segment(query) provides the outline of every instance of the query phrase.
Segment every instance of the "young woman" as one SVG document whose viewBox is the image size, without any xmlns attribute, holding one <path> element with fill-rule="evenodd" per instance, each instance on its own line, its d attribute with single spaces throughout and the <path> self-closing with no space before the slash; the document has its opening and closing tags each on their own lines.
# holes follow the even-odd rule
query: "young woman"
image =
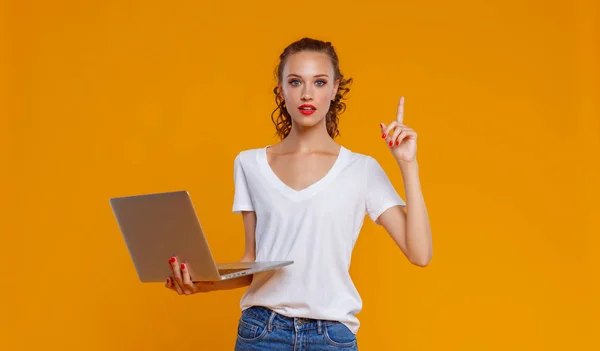
<svg viewBox="0 0 600 351">
<path fill-rule="evenodd" d="M 406 202 L 401 199 L 378 162 L 371 157 L 350 151 L 333 140 L 338 134 L 339 115 L 345 110 L 344 96 L 348 93 L 352 79 L 345 78 L 340 71 L 337 55 L 331 43 L 305 38 L 288 46 L 281 55 L 276 72 L 278 83 L 274 90 L 277 107 L 272 116 L 280 141 L 275 145 L 243 151 L 234 160 L 235 193 L 232 211 L 242 214 L 245 231 L 245 251 L 241 261 L 272 261 L 293 260 L 294 264 L 276 270 L 216 283 L 192 283 L 184 263 L 171 259 L 172 276 L 165 285 L 180 294 L 189 294 L 249 286 L 241 301 L 242 314 L 238 326 L 236 350 L 356 350 L 359 322 L 355 315 L 362 309 L 362 302 L 348 272 L 352 252 L 366 215 L 386 230 L 411 263 L 425 267 L 432 258 L 432 240 L 427 212 L 421 190 L 416 155 L 417 133 L 404 124 L 404 98 L 400 99 L 396 119 L 388 124 L 381 123 L 378 131 L 397 162 L 404 181 Z"/>
</svg>

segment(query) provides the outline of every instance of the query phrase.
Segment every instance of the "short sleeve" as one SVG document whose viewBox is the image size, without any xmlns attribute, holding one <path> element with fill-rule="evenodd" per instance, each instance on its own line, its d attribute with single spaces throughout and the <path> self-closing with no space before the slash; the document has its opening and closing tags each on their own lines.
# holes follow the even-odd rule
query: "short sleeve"
<svg viewBox="0 0 600 351">
<path fill-rule="evenodd" d="M 234 196 L 232 212 L 240 214 L 243 211 L 253 211 L 254 209 L 251 198 L 246 176 L 245 175 L 241 158 L 241 154 L 238 154 L 234 161 Z"/>
<path fill-rule="evenodd" d="M 400 197 L 383 169 L 375 159 L 369 156 L 366 162 L 366 212 L 374 223 L 377 220 L 381 214 L 391 207 L 399 205 L 404 207 L 406 204 L 404 200 Z"/>
</svg>

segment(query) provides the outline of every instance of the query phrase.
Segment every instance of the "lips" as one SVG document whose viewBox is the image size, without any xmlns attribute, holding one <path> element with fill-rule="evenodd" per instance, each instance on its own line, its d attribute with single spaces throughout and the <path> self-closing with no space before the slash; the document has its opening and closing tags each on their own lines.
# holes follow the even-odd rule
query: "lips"
<svg viewBox="0 0 600 351">
<path fill-rule="evenodd" d="M 312 105 L 308 104 L 304 104 L 298 107 L 301 113 L 305 115 L 309 115 L 313 114 L 316 110 L 316 107 Z"/>
</svg>

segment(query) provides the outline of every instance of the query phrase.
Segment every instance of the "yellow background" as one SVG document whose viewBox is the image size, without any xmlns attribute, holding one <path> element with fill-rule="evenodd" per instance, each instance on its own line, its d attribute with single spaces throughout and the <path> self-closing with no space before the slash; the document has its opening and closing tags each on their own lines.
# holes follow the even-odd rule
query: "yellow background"
<svg viewBox="0 0 600 351">
<path fill-rule="evenodd" d="M 110 208 L 108 197 L 141 193 L 187 189 L 192 195 L 218 260 L 239 259 L 243 248 L 242 220 L 230 211 L 233 197 L 233 160 L 238 151 L 276 142 L 270 113 L 274 107 L 272 70 L 282 49 L 292 41 L 307 36 L 333 41 L 339 53 L 344 74 L 355 78 L 346 114 L 342 115 L 340 142 L 353 151 L 374 155 L 403 196 L 402 178 L 380 137 L 379 122 L 393 120 L 399 95 L 406 95 L 405 122 L 419 133 L 418 151 L 422 183 L 434 235 L 434 259 L 426 270 L 410 265 L 384 231 L 367 220 L 355 251 L 351 271 L 364 301 L 358 347 L 363 350 L 588 350 L 598 347 L 599 313 L 598 271 L 600 127 L 599 4 L 592 0 L 567 2 L 529 1 L 368 1 L 368 5 L 343 1 L 297 2 L 253 1 L 41 1 L 3 0 L 0 145 L 1 154 L 0 349 L 13 350 L 232 350 L 235 338 L 241 290 L 182 298 L 158 284 L 140 284 Z"/>
</svg>

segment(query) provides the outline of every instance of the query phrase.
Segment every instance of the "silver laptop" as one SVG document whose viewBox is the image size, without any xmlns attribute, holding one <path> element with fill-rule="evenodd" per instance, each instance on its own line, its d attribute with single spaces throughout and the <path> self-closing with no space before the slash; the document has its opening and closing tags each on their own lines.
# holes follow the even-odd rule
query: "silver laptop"
<svg viewBox="0 0 600 351">
<path fill-rule="evenodd" d="M 185 262 L 193 281 L 219 281 L 279 268 L 292 264 L 293 261 L 259 262 L 252 262 L 246 263 L 240 262 L 216 263 L 196 214 L 190 195 L 187 191 L 168 192 L 111 198 L 110 203 L 115 217 L 133 262 L 139 278 L 143 282 L 165 282 L 172 274 L 168 261 L 172 256 L 176 256 L 179 262 Z M 242 240 L 244 235 L 239 235 Z"/>
</svg>

